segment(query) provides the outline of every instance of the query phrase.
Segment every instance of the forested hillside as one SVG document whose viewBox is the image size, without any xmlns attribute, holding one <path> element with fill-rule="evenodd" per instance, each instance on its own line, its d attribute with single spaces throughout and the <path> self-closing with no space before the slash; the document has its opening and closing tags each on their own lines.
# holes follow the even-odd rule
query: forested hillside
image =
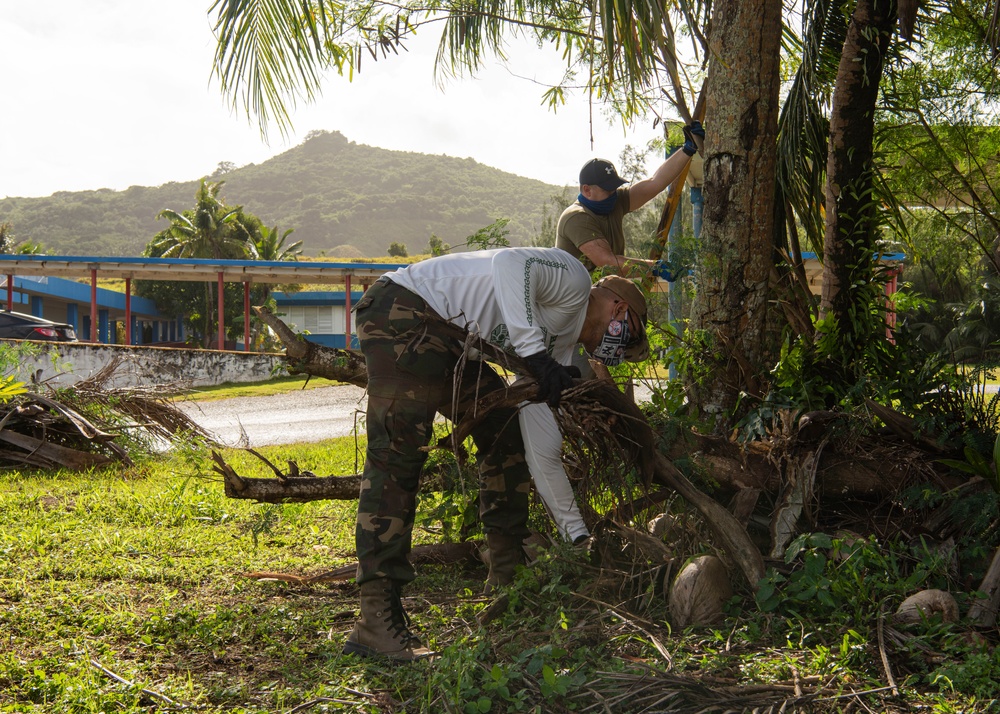
<svg viewBox="0 0 1000 714">
<path fill-rule="evenodd" d="M 519 245 L 539 233 L 545 202 L 562 188 L 503 172 L 466 159 L 385 150 L 352 142 L 337 132 L 316 132 L 300 145 L 261 164 L 237 168 L 212 178 L 226 181 L 220 196 L 229 205 L 240 205 L 270 226 L 294 230 L 293 239 L 302 241 L 305 255 L 358 256 L 384 256 L 390 243 L 403 243 L 411 254 L 426 252 L 431 234 L 452 245 L 463 243 L 469 235 L 500 218 L 510 218 L 508 239 Z M 0 198 L 0 221 L 12 224 L 18 239 L 36 242 L 59 254 L 137 255 L 155 234 L 167 226 L 155 216 L 166 207 L 180 211 L 193 207 L 198 179 L 155 187 L 131 187 L 123 191 L 58 192 L 46 198 Z M 577 168 L 566 167 L 567 183 L 572 182 Z"/>
</svg>

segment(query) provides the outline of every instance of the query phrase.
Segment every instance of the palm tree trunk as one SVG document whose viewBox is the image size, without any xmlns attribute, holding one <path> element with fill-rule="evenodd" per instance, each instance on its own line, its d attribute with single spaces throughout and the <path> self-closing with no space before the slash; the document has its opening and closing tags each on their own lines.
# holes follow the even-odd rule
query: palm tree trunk
<svg viewBox="0 0 1000 714">
<path fill-rule="evenodd" d="M 769 270 L 771 266 L 781 27 L 782 0 L 725 0 L 715 4 L 710 42 L 713 52 L 708 71 L 706 125 L 708 129 L 705 168 L 705 209 L 701 234 L 702 243 L 693 326 L 706 337 L 704 355 L 710 372 L 693 393 L 696 402 L 705 410 L 719 415 L 718 428 L 726 428 L 722 414 L 731 415 L 741 391 L 756 392 L 765 352 L 765 316 Z"/>
<path fill-rule="evenodd" d="M 896 17 L 896 0 L 859 0 L 850 20 L 833 93 L 826 189 L 826 226 L 824 242 L 824 266 L 820 316 L 833 318 L 840 333 L 846 364 L 851 364 L 867 342 L 877 336 L 872 332 L 873 322 L 863 317 L 869 315 L 874 271 L 872 256 L 875 249 L 876 207 L 872 164 L 875 109 L 885 56 Z"/>
</svg>

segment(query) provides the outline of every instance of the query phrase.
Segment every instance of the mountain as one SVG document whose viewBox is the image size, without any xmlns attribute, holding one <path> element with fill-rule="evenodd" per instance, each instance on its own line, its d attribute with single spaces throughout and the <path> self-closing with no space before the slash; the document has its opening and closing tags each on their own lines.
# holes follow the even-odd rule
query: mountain
<svg viewBox="0 0 1000 714">
<path fill-rule="evenodd" d="M 352 142 L 338 132 L 313 132 L 302 144 L 258 165 L 251 164 L 210 178 L 226 182 L 220 194 L 226 205 L 240 205 L 270 226 L 295 230 L 289 240 L 302 240 L 306 256 L 381 257 L 393 241 L 404 244 L 410 254 L 425 253 L 432 234 L 451 245 L 463 244 L 469 235 L 501 218 L 510 218 L 508 239 L 517 246 L 538 235 L 549 198 L 566 189 L 498 170 L 467 159 L 386 150 Z M 0 222 L 10 222 L 17 239 L 38 242 L 57 253 L 79 255 L 138 255 L 153 236 L 167 225 L 155 218 L 162 209 L 186 210 L 193 207 L 198 181 L 168 183 L 158 187 L 133 186 L 121 192 L 108 189 L 77 192 L 57 192 L 46 198 L 0 198 Z"/>
</svg>

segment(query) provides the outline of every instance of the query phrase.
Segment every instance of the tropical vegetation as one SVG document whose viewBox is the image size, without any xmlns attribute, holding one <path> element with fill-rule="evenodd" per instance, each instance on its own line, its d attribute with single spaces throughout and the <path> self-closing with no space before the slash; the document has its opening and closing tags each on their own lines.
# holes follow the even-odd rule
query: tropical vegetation
<svg viewBox="0 0 1000 714">
<path fill-rule="evenodd" d="M 937 97 L 966 96 L 987 122 L 992 77 L 991 48 L 996 46 L 996 6 L 985 2 L 919 3 L 908 0 L 815 1 L 783 4 L 780 0 L 713 4 L 684 0 L 665 8 L 654 3 L 619 6 L 559 5 L 559 12 L 531 2 L 484 7 L 459 3 L 310 2 L 306 14 L 298 3 L 276 2 L 263 6 L 218 0 L 211 6 L 219 39 L 215 72 L 234 105 L 257 117 L 263 131 L 272 119 L 287 127 L 287 98 L 315 95 L 328 68 L 353 76 L 366 53 L 392 61 L 386 49 L 404 45 L 411 34 L 433 25 L 442 29 L 437 71 L 451 73 L 473 72 L 490 57 L 504 58 L 506 36 L 526 33 L 564 53 L 568 68 L 565 84 L 547 89 L 545 96 L 553 106 L 565 100 L 569 83 L 582 83 L 593 100 L 605 103 L 626 123 L 653 111 L 661 119 L 669 112 L 684 121 L 705 116 L 710 132 L 705 154 L 706 212 L 695 309 L 690 317 L 696 344 L 703 345 L 699 384 L 691 384 L 693 403 L 712 413 L 723 431 L 766 392 L 766 371 L 781 345 L 764 319 L 772 298 L 785 307 L 785 319 L 803 350 L 813 350 L 806 342 L 824 334 L 833 354 L 813 354 L 808 361 L 823 372 L 841 398 L 884 357 L 872 352 L 885 312 L 876 305 L 881 281 L 878 262 L 872 260 L 883 229 L 901 224 L 884 167 L 875 162 L 876 126 L 927 115 Z M 824 257 L 823 295 L 815 306 L 797 283 L 795 270 L 805 244 Z M 916 90 L 929 77 L 941 91 L 925 96 Z M 941 72 L 942 60 L 954 60 Z"/>
<path fill-rule="evenodd" d="M 413 32 L 442 28 L 438 70 L 460 74 L 503 52 L 510 34 L 527 34 L 565 56 L 566 80 L 543 95 L 555 107 L 578 85 L 627 123 L 652 114 L 669 126 L 703 119 L 705 213 L 699 236 L 690 236 L 692 274 L 677 282 L 691 299 L 681 324 L 658 305 L 649 329 L 658 367 L 669 364 L 681 378 L 655 381 L 643 416 L 655 432 L 654 450 L 700 489 L 731 505 L 728 515 L 760 552 L 764 577 L 738 583 L 720 624 L 670 630 L 678 612 L 663 602 L 675 569 L 697 554 L 733 555 L 712 519 L 672 492 L 645 490 L 640 470 L 627 462 L 596 473 L 594 449 L 578 434 L 568 464 L 597 537 L 591 551 L 549 544 L 502 597 L 502 613 L 476 594 L 481 571 L 429 565 L 407 597 L 439 659 L 389 673 L 381 664 L 340 657 L 338 644 L 355 614 L 351 586 L 274 577 L 273 570 L 320 570 L 330 558 L 349 560 L 351 508 L 287 504 L 246 511 L 197 478 L 211 473 L 204 450 L 185 452 L 190 478 L 172 481 L 129 472 L 124 477 L 149 489 L 143 502 L 130 493 L 100 500 L 76 484 L 47 501 L 30 482 L 0 504 L 0 552 L 19 568 L 2 598 L 24 606 L 5 613 L 20 655 L 0 660 L 0 681 L 21 709 L 54 704 L 72 710 L 80 690 L 126 712 L 152 700 L 221 710 L 332 709 L 427 711 L 995 711 L 1000 697 L 996 635 L 1000 556 L 1000 399 L 982 386 L 993 371 L 1000 326 L 1000 189 L 996 186 L 998 5 L 984 0 L 736 0 L 583 4 L 271 0 L 265 3 L 216 0 L 211 10 L 218 38 L 215 72 L 232 101 L 262 122 L 286 122 L 291 100 L 314 95 L 330 69 L 353 75 L 366 56 L 388 61 Z M 432 458 L 420 507 L 421 539 L 468 542 L 476 536 L 474 453 Z M 174 211 L 156 250 L 181 250 L 184 243 L 223 256 L 238 214 L 203 183 L 199 195 L 212 221 Z M 917 590 L 953 592 L 960 618 L 929 610 L 907 625 L 892 613 Z M 880 255 L 906 251 L 908 286 L 887 299 L 891 276 Z M 506 239 L 503 218 L 479 215 L 477 228 L 463 232 L 485 245 Z M 803 269 L 806 251 L 823 257 L 823 292 L 813 296 Z M 59 648 L 38 644 L 35 624 L 56 613 Z M 558 196 L 533 240 L 545 244 L 565 196 Z M 166 553 L 147 533 L 166 527 L 182 551 Z M 97 664 L 65 664 L 98 638 Z M 137 581 L 167 584 L 145 601 L 128 590 Z M 428 251 L 439 255 L 454 238 L 427 230 Z M 662 251 L 663 219 L 645 239 L 653 256 Z M 98 605 L 75 589 L 79 582 L 99 583 Z M 232 575 L 242 561 L 257 571 L 255 585 Z M 665 536 L 650 538 L 646 519 L 660 513 Z M 95 693 L 105 677 L 123 683 L 123 692 Z M 194 674 L 174 676 L 179 658 L 198 662 Z M 242 560 L 225 547 L 244 533 Z M 632 228 L 647 233 L 655 214 L 644 214 Z M 82 547 L 67 533 L 97 533 Z M 354 449 L 344 463 L 327 468 L 356 470 Z M 533 522 L 545 533 L 544 513 L 536 509 Z"/>
<path fill-rule="evenodd" d="M 255 216 L 244 211 L 241 206 L 227 206 L 220 194 L 224 182 L 202 180 L 195 196 L 195 208 L 183 211 L 163 209 L 158 216 L 169 222 L 169 227 L 158 233 L 147 246 L 144 255 L 158 258 L 187 258 L 225 260 L 295 261 L 301 253 L 302 241 L 285 244 L 292 230 L 281 231 L 277 226 L 267 227 Z M 183 315 L 189 335 L 199 336 L 207 347 L 219 318 L 215 282 L 183 283 L 157 281 L 136 281 L 136 293 L 154 300 L 160 309 L 170 314 Z M 225 283 L 223 287 L 223 321 L 231 338 L 243 337 L 243 284 Z M 273 288 L 268 284 L 254 284 L 249 288 L 251 301 L 256 305 L 267 305 Z M 270 337 L 269 332 L 252 317 L 253 340 L 259 350 Z"/>
<path fill-rule="evenodd" d="M 31 241 L 20 241 L 15 237 L 13 225 L 7 221 L 0 224 L 0 253 L 11 254 L 43 254 L 49 252 L 47 248 L 39 243 Z"/>
<path fill-rule="evenodd" d="M 317 92 L 328 69 L 353 75 L 366 54 L 384 61 L 416 31 L 442 30 L 437 70 L 446 73 L 474 72 L 487 59 L 504 57 L 506 37 L 525 34 L 563 54 L 568 67 L 565 84 L 547 89 L 545 99 L 558 106 L 574 82 L 626 123 L 651 114 L 666 125 L 703 120 L 708 132 L 703 150 L 705 214 L 695 249 L 686 330 L 654 315 L 661 353 L 682 376 L 662 394 L 655 419 L 671 455 L 712 453 L 710 483 L 765 489 L 766 471 L 754 472 L 753 453 L 768 451 L 781 486 L 770 496 L 771 558 L 786 555 L 798 529 L 823 523 L 814 503 L 815 465 L 822 455 L 870 464 L 874 446 L 889 431 L 914 451 L 906 479 L 937 478 L 914 464 L 932 458 L 937 467 L 985 476 L 995 472 L 996 404 L 971 385 L 960 360 L 977 359 L 980 371 L 991 369 L 997 240 L 996 160 L 991 138 L 996 121 L 998 4 L 980 1 L 844 0 L 579 4 L 502 3 L 498 4 L 348 2 L 272 3 L 266 9 L 220 0 L 212 5 L 219 40 L 215 71 L 232 102 L 261 121 L 287 122 L 286 100 Z M 889 302 L 885 292 L 894 277 L 880 256 L 903 249 L 913 263 L 946 255 L 981 286 L 961 291 L 968 305 L 948 316 L 935 315 L 933 303 L 907 286 Z M 794 547 L 792 577 L 779 572 L 752 587 L 786 615 L 802 616 L 788 603 L 824 594 L 822 578 L 796 593 L 795 579 L 818 577 L 823 563 Z M 928 215 L 955 236 L 945 251 L 915 237 L 929 230 Z M 805 276 L 804 252 L 822 257 L 822 292 L 814 297 Z M 999 545 L 994 527 L 964 534 L 988 553 Z M 721 451 L 735 443 L 748 451 L 727 466 Z M 874 460 L 873 476 L 896 467 L 895 459 Z M 962 245 L 976 250 L 976 258 L 947 254 Z M 883 505 L 903 502 L 900 484 Z M 649 254 L 660 255 L 663 225 Z M 889 316 L 896 307 L 906 312 L 898 325 Z M 802 461 L 789 448 L 813 454 Z M 926 491 L 942 496 L 940 481 Z"/>
</svg>

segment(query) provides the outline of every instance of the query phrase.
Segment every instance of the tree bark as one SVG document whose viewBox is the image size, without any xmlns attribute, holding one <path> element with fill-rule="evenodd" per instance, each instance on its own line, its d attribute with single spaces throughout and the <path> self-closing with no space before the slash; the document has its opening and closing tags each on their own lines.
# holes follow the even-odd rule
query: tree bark
<svg viewBox="0 0 1000 714">
<path fill-rule="evenodd" d="M 112 458 L 99 454 L 82 451 L 39 439 L 4 428 L 0 433 L 0 440 L 18 447 L 19 451 L 5 450 L 1 452 L 4 460 L 16 463 L 20 462 L 44 468 L 52 468 L 56 466 L 71 470 L 83 470 L 90 469 L 110 463 Z"/>
<path fill-rule="evenodd" d="M 726 0 L 715 5 L 707 83 L 705 186 L 705 210 L 701 236 L 702 246 L 698 270 L 699 291 L 694 307 L 693 327 L 706 336 L 702 357 L 709 368 L 709 375 L 692 391 L 696 405 L 717 416 L 717 429 L 724 431 L 741 392 L 759 393 L 766 348 L 765 317 L 768 279 L 772 260 L 772 235 L 779 78 L 779 64 L 782 3 L 778 0 Z"/>
<path fill-rule="evenodd" d="M 816 470 L 815 495 L 820 498 L 851 498 L 882 497 L 898 493 L 916 478 L 936 483 L 946 492 L 966 482 L 964 477 L 951 475 L 945 470 L 934 470 L 933 462 L 919 441 L 898 444 L 895 450 L 885 442 L 860 444 L 850 441 L 850 450 L 845 450 L 839 441 L 832 441 L 822 450 Z M 687 432 L 683 438 L 676 441 L 665 454 L 668 459 L 678 459 L 697 454 L 699 465 L 721 492 L 734 494 L 743 488 L 754 488 L 770 494 L 778 494 L 785 485 L 785 474 L 775 465 L 782 455 L 768 442 L 755 442 L 742 446 L 734 443 L 725 437 Z M 790 453 L 800 457 L 813 452 L 818 444 L 808 439 L 796 438 L 793 442 L 783 445 L 784 453 Z"/>
<path fill-rule="evenodd" d="M 976 625 L 982 627 L 994 627 L 997 620 L 998 609 L 1000 609 L 1000 548 L 995 553 L 990 566 L 977 592 L 982 593 L 983 597 L 974 600 L 968 611 L 968 619 Z"/>
<path fill-rule="evenodd" d="M 359 497 L 361 479 L 361 475 L 331 476 L 307 476 L 280 478 L 249 478 L 240 476 L 227 464 L 219 464 L 212 469 L 223 476 L 226 497 L 269 503 L 307 502 L 319 500 L 355 500 Z"/>
<path fill-rule="evenodd" d="M 363 388 L 367 388 L 367 374 L 365 360 L 362 354 L 353 350 L 327 347 L 310 342 L 290 329 L 285 323 L 264 307 L 253 307 L 255 314 L 275 332 L 285 347 L 286 358 L 290 372 L 306 374 L 352 384 Z"/>
</svg>

